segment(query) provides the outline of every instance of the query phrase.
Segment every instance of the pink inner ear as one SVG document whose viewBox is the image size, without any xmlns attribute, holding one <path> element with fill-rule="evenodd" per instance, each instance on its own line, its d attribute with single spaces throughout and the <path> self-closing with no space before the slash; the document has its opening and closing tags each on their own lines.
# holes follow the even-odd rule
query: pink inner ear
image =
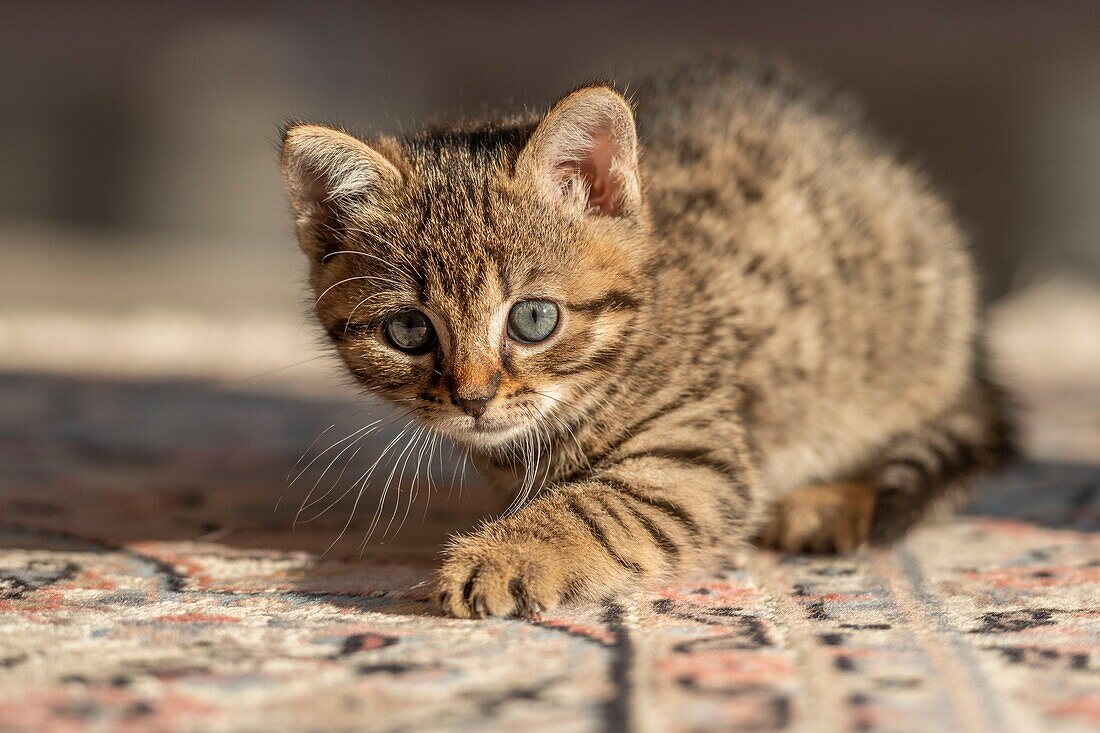
<svg viewBox="0 0 1100 733">
<path fill-rule="evenodd" d="M 590 209 L 595 209 L 605 215 L 614 215 L 618 213 L 620 194 L 618 182 L 612 172 L 614 160 L 614 145 L 606 131 L 601 130 L 587 156 L 579 162 L 580 172 L 589 187 L 588 205 Z"/>
<path fill-rule="evenodd" d="M 575 159 L 562 162 L 556 168 L 556 178 L 564 184 L 573 179 L 578 173 L 583 179 L 587 189 L 587 208 L 603 215 L 617 215 L 621 206 L 621 185 L 612 171 L 615 159 L 615 144 L 606 128 L 593 131 L 591 144 L 587 149 L 575 152 Z"/>
</svg>

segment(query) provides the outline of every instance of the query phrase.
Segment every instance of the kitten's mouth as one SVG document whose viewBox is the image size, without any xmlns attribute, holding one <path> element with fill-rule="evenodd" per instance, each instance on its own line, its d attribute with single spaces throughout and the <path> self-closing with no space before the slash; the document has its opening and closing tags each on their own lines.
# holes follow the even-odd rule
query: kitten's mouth
<svg viewBox="0 0 1100 733">
<path fill-rule="evenodd" d="M 469 447 L 482 449 L 495 448 L 519 437 L 532 428 L 530 421 L 503 421 L 499 419 L 473 418 L 464 416 L 451 418 L 437 423 L 436 427 L 456 441 Z"/>
<path fill-rule="evenodd" d="M 476 417 L 455 411 L 444 414 L 435 413 L 429 420 L 432 425 L 457 443 L 475 450 L 492 450 L 518 443 L 538 429 L 541 421 L 549 411 L 549 405 L 534 403 L 515 403 L 497 406 Z"/>
</svg>

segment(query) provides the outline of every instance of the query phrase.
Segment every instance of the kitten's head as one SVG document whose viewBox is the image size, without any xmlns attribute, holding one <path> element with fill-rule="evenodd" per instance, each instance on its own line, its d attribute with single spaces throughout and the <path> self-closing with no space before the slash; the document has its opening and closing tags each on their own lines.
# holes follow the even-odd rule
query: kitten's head
<svg viewBox="0 0 1100 733">
<path fill-rule="evenodd" d="M 352 373 L 370 390 L 418 413 L 427 423 L 473 448 L 501 447 L 533 430 L 557 431 L 593 408 L 601 385 L 612 376 L 635 332 L 630 325 L 647 299 L 646 268 L 650 252 L 638 166 L 638 147 L 631 108 L 623 97 L 607 86 L 582 87 L 559 101 L 543 119 L 520 119 L 477 127 L 434 130 L 405 138 L 376 138 L 368 142 L 331 128 L 308 124 L 292 126 L 285 132 L 281 165 L 296 214 L 300 244 L 310 259 L 317 314 Z"/>
</svg>

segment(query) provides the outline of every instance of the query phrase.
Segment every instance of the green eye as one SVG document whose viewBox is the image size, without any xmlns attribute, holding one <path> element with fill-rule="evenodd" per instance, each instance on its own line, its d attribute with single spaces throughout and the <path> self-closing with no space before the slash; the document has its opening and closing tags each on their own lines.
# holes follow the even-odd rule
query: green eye
<svg viewBox="0 0 1100 733">
<path fill-rule="evenodd" d="M 384 325 L 384 330 L 389 341 L 397 349 L 412 354 L 422 354 L 427 352 L 435 345 L 436 335 L 431 322 L 425 314 L 418 310 L 408 309 L 397 313 L 387 319 Z"/>
<path fill-rule="evenodd" d="M 553 302 L 542 300 L 529 300 L 519 302 L 512 307 L 508 317 L 508 334 L 510 338 L 523 342 L 530 343 L 542 341 L 552 334 L 558 322 L 559 316 L 558 307 Z"/>
</svg>

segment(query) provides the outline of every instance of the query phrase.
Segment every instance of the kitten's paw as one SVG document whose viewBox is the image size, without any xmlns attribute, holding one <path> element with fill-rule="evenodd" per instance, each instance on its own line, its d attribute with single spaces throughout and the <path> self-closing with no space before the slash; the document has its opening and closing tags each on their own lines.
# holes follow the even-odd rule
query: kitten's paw
<svg viewBox="0 0 1100 733">
<path fill-rule="evenodd" d="M 866 542 L 870 533 L 872 516 L 874 512 L 876 491 L 871 485 L 860 483 L 837 483 L 810 486 L 780 499 L 772 509 L 772 515 L 761 536 L 760 542 L 762 546 L 787 552 L 844 553 L 852 551 Z"/>
<path fill-rule="evenodd" d="M 561 603 L 569 586 L 565 564 L 549 545 L 534 539 L 513 538 L 503 539 L 483 532 L 458 539 L 448 552 L 438 576 L 433 597 L 437 605 L 447 614 L 460 618 L 483 618 L 489 616 L 514 616 L 531 617 L 554 608 Z"/>
</svg>

